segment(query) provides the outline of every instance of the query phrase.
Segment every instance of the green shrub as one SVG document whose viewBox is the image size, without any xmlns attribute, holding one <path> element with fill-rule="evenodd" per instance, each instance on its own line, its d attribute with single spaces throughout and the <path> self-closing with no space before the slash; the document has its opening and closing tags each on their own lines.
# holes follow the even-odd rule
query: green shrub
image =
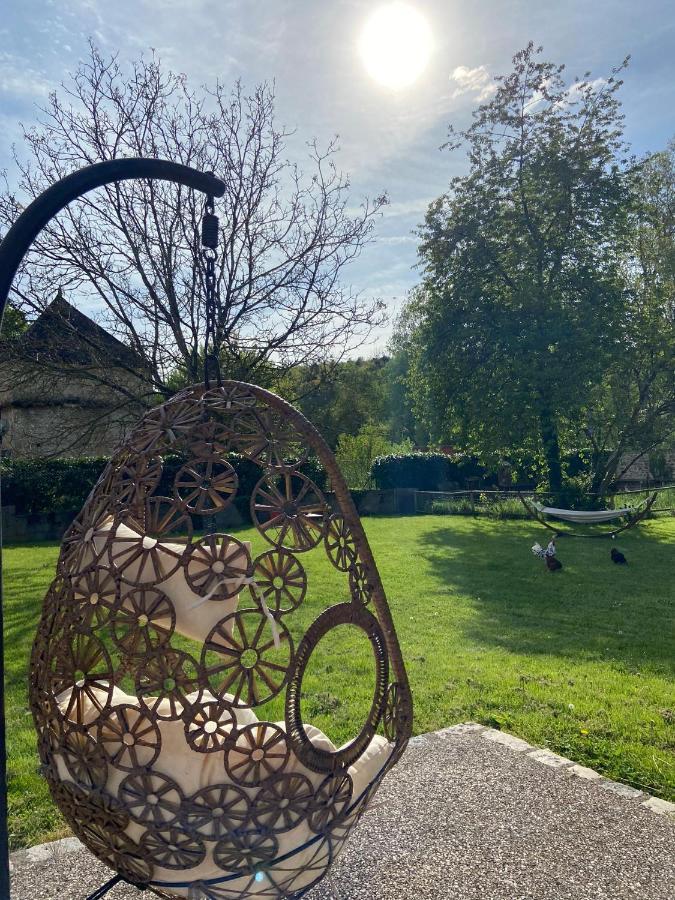
<svg viewBox="0 0 675 900">
<path fill-rule="evenodd" d="M 545 465 L 542 455 L 528 450 L 513 450 L 509 461 L 512 473 L 512 481 L 522 487 L 533 488 L 545 478 Z M 586 449 L 564 451 L 561 456 L 561 461 L 566 480 L 582 477 L 587 480 L 590 474 L 590 450 Z"/>
<path fill-rule="evenodd" d="M 29 514 L 75 512 L 80 509 L 109 459 L 100 458 L 13 460 L 4 459 L 0 468 L 2 483 L 2 505 L 14 505 L 18 514 Z"/>
<path fill-rule="evenodd" d="M 529 518 L 528 514 L 520 500 L 516 498 L 502 498 L 490 503 L 485 507 L 488 515 L 493 518 L 501 520 L 514 519 L 522 519 Z"/>
<path fill-rule="evenodd" d="M 658 490 L 658 496 L 648 516 L 650 518 L 654 517 L 655 513 L 665 513 L 675 516 L 675 487 L 670 487 Z M 652 495 L 653 491 L 647 489 L 641 492 L 619 493 L 614 496 L 614 505 L 617 507 L 630 506 L 637 506 Z"/>
<path fill-rule="evenodd" d="M 419 490 L 438 490 L 444 481 L 448 481 L 449 457 L 439 453 L 428 453 L 414 452 L 403 455 L 389 455 L 377 457 L 373 462 L 371 470 L 371 477 L 376 487 L 381 490 L 404 488 L 415 488 Z"/>
<path fill-rule="evenodd" d="M 402 445 L 394 445 L 388 437 L 389 431 L 387 426 L 370 424 L 365 424 L 356 435 L 341 434 L 338 439 L 336 451 L 336 460 L 345 479 L 350 489 L 363 490 L 372 487 L 372 466 L 375 459 L 396 450 L 409 450 L 413 446 L 409 441 Z"/>
<path fill-rule="evenodd" d="M 432 500 L 428 510 L 433 514 L 448 515 L 468 515 L 485 516 L 500 520 L 529 518 L 522 504 L 517 498 L 509 497 L 495 497 L 482 493 L 477 496 L 461 496 L 450 498 L 439 498 Z"/>
<path fill-rule="evenodd" d="M 575 478 L 570 478 L 565 481 L 560 491 L 554 492 L 549 491 L 547 485 L 541 485 L 536 492 L 543 498 L 546 505 L 564 509 L 587 511 L 602 509 L 611 505 L 611 498 L 589 494 L 587 488 L 587 481 L 585 477 L 579 476 Z"/>
<path fill-rule="evenodd" d="M 656 450 L 649 454 L 649 469 L 653 478 L 664 483 L 672 479 L 674 473 L 670 467 L 667 455 L 661 450 Z"/>
<path fill-rule="evenodd" d="M 432 501 L 430 508 L 431 514 L 446 515 L 462 515 L 467 516 L 476 514 L 476 509 L 475 502 L 468 497 L 463 497 L 453 500 L 437 499 Z"/>
<path fill-rule="evenodd" d="M 17 514 L 76 513 L 81 507 L 109 460 L 103 457 L 93 458 L 17 460 L 3 460 L 0 469 L 2 481 L 2 504 L 14 506 Z M 236 454 L 228 454 L 226 458 L 234 468 L 239 479 L 237 508 L 246 516 L 251 495 L 262 474 L 261 468 L 249 459 Z M 171 496 L 173 492 L 173 481 L 177 472 L 187 459 L 183 455 L 169 455 L 163 461 L 163 472 L 155 494 L 161 496 Z M 326 473 L 316 457 L 311 457 L 298 468 L 324 491 L 327 481 Z"/>
<path fill-rule="evenodd" d="M 409 488 L 426 491 L 435 491 L 442 490 L 449 484 L 467 485 L 468 479 L 489 483 L 494 480 L 486 468 L 480 464 L 476 457 L 465 455 L 450 456 L 435 452 L 413 452 L 404 454 L 392 454 L 375 458 L 371 471 L 371 476 L 376 487 L 381 490 L 403 488 Z"/>
</svg>

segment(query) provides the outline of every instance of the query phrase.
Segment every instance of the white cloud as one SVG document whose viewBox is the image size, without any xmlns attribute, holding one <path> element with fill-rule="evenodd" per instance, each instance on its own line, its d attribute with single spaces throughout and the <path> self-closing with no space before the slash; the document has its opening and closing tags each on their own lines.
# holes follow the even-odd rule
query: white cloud
<svg viewBox="0 0 675 900">
<path fill-rule="evenodd" d="M 489 73 L 487 66 L 483 65 L 473 68 L 461 65 L 455 68 L 450 76 L 450 81 L 457 85 L 451 97 L 456 98 L 468 93 L 473 94 L 478 102 L 483 102 L 495 93 L 496 86 Z"/>
<path fill-rule="evenodd" d="M 422 197 L 404 201 L 390 201 L 383 206 L 381 210 L 383 220 L 388 220 L 399 217 L 412 218 L 416 219 L 425 214 L 429 206 L 433 201 L 434 197 Z M 353 218 L 363 213 L 363 205 L 352 205 L 345 208 L 345 213 Z"/>
<path fill-rule="evenodd" d="M 384 217 L 389 218 L 397 216 L 415 216 L 425 213 L 433 199 L 432 197 L 425 197 L 404 201 L 392 201 L 383 209 Z"/>
<path fill-rule="evenodd" d="M 47 95 L 51 86 L 50 82 L 39 72 L 30 66 L 25 59 L 6 52 L 0 52 L 0 95 L 15 100 L 20 98 L 39 99 Z"/>
<path fill-rule="evenodd" d="M 567 92 L 568 102 L 571 103 L 581 99 L 582 90 L 590 87 L 595 94 L 607 85 L 606 79 L 599 77 L 590 82 L 586 81 L 582 81 L 576 82 L 570 86 Z"/>
<path fill-rule="evenodd" d="M 396 245 L 417 243 L 419 239 L 415 235 L 411 234 L 409 235 L 394 235 L 376 238 L 378 243 L 386 245 Z"/>
<path fill-rule="evenodd" d="M 5 95 L 15 98 L 38 98 L 46 96 L 49 92 L 50 87 L 49 83 L 38 76 L 34 76 L 29 73 L 20 74 L 15 74 L 4 72 L 0 72 L 0 95 Z"/>
<path fill-rule="evenodd" d="M 578 81 L 569 86 L 556 105 L 561 108 L 578 103 L 582 101 L 584 92 L 590 88 L 592 94 L 600 92 L 607 84 L 606 79 L 600 77 L 590 81 Z M 541 102 L 543 98 L 540 94 L 536 94 L 528 105 L 528 108 Z"/>
</svg>

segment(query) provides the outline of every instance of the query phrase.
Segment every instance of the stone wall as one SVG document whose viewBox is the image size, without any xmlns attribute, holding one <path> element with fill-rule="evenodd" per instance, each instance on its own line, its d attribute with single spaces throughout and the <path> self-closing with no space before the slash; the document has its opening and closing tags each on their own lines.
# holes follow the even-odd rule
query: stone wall
<svg viewBox="0 0 675 900">
<path fill-rule="evenodd" d="M 0 368 L 0 412 L 3 452 L 21 458 L 97 456 L 110 456 L 142 413 L 144 407 L 140 402 L 127 399 L 124 390 L 139 396 L 144 388 L 143 382 L 131 373 L 112 369 L 106 376 L 120 386 L 121 390 L 98 383 L 95 373 L 51 372 L 30 368 L 26 363 L 11 365 L 4 363 Z"/>
</svg>

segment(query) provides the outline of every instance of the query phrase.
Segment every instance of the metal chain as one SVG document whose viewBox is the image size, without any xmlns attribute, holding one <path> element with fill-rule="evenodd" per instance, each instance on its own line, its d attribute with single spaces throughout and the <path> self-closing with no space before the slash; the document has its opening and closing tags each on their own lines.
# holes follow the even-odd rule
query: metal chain
<svg viewBox="0 0 675 900">
<path fill-rule="evenodd" d="M 214 212 L 214 197 L 208 197 L 205 203 L 202 221 L 202 258 L 204 266 L 205 298 L 205 320 L 204 377 L 207 389 L 210 383 L 211 370 L 214 370 L 218 385 L 222 384 L 219 360 L 219 347 L 216 339 L 218 300 L 218 291 L 215 265 L 218 241 L 219 221 Z"/>
</svg>

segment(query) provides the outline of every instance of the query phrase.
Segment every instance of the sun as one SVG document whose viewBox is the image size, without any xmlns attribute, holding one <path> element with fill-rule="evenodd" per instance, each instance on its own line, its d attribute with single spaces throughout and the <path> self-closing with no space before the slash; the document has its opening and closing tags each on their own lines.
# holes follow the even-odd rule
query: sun
<svg viewBox="0 0 675 900">
<path fill-rule="evenodd" d="M 427 65 L 432 51 L 432 35 L 428 21 L 415 7 L 402 2 L 390 2 L 376 9 L 367 20 L 359 38 L 359 51 L 367 71 L 380 84 L 396 90 L 410 86 L 420 77 Z"/>
</svg>

